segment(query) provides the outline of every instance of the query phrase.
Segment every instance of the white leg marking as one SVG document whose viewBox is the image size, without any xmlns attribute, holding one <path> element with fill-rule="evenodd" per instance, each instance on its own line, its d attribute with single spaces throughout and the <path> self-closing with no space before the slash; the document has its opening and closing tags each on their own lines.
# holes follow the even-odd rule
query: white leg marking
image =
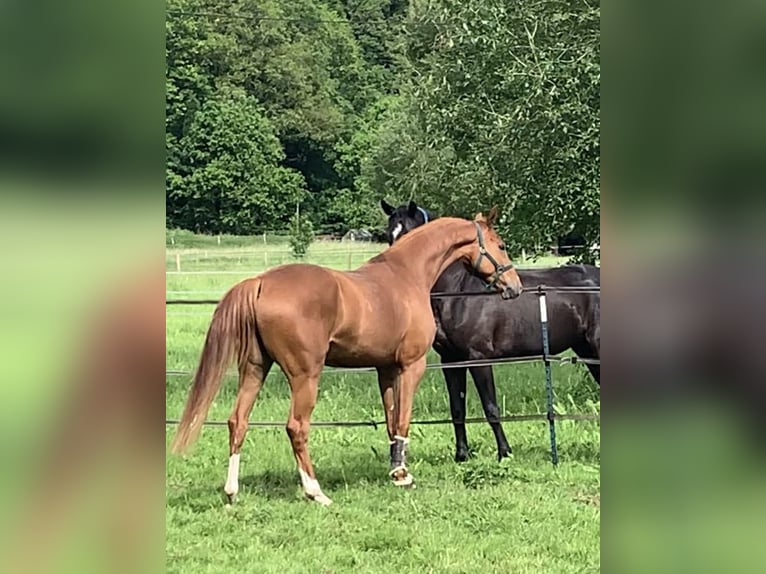
<svg viewBox="0 0 766 574">
<path fill-rule="evenodd" d="M 398 223 L 394 228 L 392 231 L 392 236 L 394 240 L 396 240 L 403 229 L 402 223 Z"/>
<path fill-rule="evenodd" d="M 395 486 L 406 487 L 411 486 L 414 481 L 414 477 L 411 473 L 407 472 L 402 478 L 398 479 L 394 479 L 393 483 Z"/>
<path fill-rule="evenodd" d="M 240 456 L 238 453 L 230 456 L 227 478 L 224 488 L 225 493 L 231 497 L 235 496 L 238 492 L 238 480 Z"/>
<path fill-rule="evenodd" d="M 317 480 L 309 476 L 304 470 L 299 468 L 299 472 L 305 495 L 309 498 L 319 503 L 324 506 L 329 506 L 332 502 L 329 498 L 322 493 L 320 486 Z"/>
</svg>

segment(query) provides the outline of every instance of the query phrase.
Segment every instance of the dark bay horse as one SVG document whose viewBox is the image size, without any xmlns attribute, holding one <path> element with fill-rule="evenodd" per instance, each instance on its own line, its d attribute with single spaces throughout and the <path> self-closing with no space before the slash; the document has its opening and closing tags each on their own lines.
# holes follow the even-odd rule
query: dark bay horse
<svg viewBox="0 0 766 574">
<path fill-rule="evenodd" d="M 542 354 L 542 339 L 537 295 L 527 294 L 511 302 L 501 301 L 494 297 L 477 297 L 432 299 L 432 306 L 437 325 L 434 347 L 444 364 L 467 360 L 515 357 Z M 550 353 L 556 355 L 571 348 L 580 358 L 600 358 L 600 294 L 551 293 L 547 294 L 550 347 Z M 568 265 L 555 268 L 517 270 L 524 287 L 547 286 L 600 286 L 600 268 L 588 265 Z M 480 397 L 485 415 L 495 435 L 499 460 L 512 452 L 500 423 L 492 366 L 469 368 Z M 439 221 L 432 214 L 415 203 L 394 207 L 382 200 L 381 207 L 388 217 L 387 235 L 389 244 L 404 240 L 406 235 L 416 229 L 427 228 Z M 459 264 L 447 267 L 434 285 L 433 292 L 475 292 L 484 290 L 482 281 Z M 443 369 L 449 395 L 452 421 L 465 420 L 466 367 Z M 469 458 L 465 424 L 455 421 L 454 426 L 456 445 L 455 460 L 461 462 Z M 600 385 L 600 366 L 588 364 L 589 371 Z"/>
<path fill-rule="evenodd" d="M 522 285 L 493 226 L 496 215 L 496 208 L 485 217 L 479 213 L 473 221 L 448 217 L 416 231 L 354 271 L 338 271 L 310 264 L 287 264 L 238 283 L 227 292 L 215 310 L 185 409 L 172 445 L 173 452 L 182 453 L 196 439 L 229 362 L 236 357 L 239 370 L 239 392 L 229 421 L 230 449 L 229 469 L 224 490 L 232 501 L 238 491 L 239 456 L 252 408 L 269 368 L 276 362 L 286 375 L 291 391 L 291 405 L 287 427 L 305 496 L 326 506 L 332 502 L 320 489 L 308 451 L 310 419 L 316 401 L 320 376 L 324 365 L 340 367 L 376 367 L 390 444 L 390 476 L 397 486 L 410 486 L 414 479 L 407 469 L 406 454 L 413 397 L 426 367 L 426 354 L 434 339 L 435 324 L 430 303 L 430 291 L 439 276 L 451 264 L 471 266 L 507 299 L 520 295 Z"/>
</svg>

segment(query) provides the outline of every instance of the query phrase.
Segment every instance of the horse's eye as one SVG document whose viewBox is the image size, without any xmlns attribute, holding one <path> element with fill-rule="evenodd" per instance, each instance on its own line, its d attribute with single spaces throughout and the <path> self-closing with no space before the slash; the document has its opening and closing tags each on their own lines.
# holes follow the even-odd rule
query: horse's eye
<svg viewBox="0 0 766 574">
<path fill-rule="evenodd" d="M 504 244 L 501 244 L 498 246 L 501 251 L 505 251 L 506 248 Z"/>
</svg>

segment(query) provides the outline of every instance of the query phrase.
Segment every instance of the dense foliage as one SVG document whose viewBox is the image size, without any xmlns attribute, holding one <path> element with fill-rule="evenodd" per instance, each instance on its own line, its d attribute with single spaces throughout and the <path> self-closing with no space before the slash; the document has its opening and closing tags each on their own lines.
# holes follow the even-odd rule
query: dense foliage
<svg viewBox="0 0 766 574">
<path fill-rule="evenodd" d="M 600 6 L 597 2 L 473 0 L 369 0 L 363 3 L 348 0 L 169 0 L 167 24 L 167 226 L 206 232 L 254 233 L 288 229 L 297 204 L 316 232 L 343 232 L 352 227 L 377 227 L 384 221 L 377 202 L 384 196 L 391 202 L 412 199 L 438 213 L 469 216 L 496 203 L 501 208 L 503 232 L 510 246 L 534 250 L 573 230 L 590 242 L 599 239 Z"/>
</svg>

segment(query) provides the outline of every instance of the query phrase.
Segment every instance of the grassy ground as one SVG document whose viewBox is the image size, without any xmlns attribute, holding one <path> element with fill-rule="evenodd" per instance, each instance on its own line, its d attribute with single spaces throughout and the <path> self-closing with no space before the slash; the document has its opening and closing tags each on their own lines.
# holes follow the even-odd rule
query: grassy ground
<svg viewBox="0 0 766 574">
<path fill-rule="evenodd" d="M 460 466 L 452 461 L 454 445 L 451 426 L 412 426 L 409 464 L 416 478 L 416 489 L 399 491 L 387 479 L 387 439 L 383 428 L 312 428 L 311 451 L 320 485 L 335 504 L 326 509 L 303 499 L 289 442 L 283 427 L 289 407 L 289 393 L 283 374 L 275 367 L 267 379 L 251 420 L 278 422 L 277 428 L 251 428 L 242 451 L 241 486 L 238 503 L 227 509 L 222 490 L 228 459 L 228 434 L 225 427 L 207 427 L 188 458 L 167 458 L 167 568 L 169 572 L 339 573 L 344 572 L 594 572 L 599 570 L 600 438 L 598 422 L 561 422 L 557 426 L 561 464 L 555 470 L 550 463 L 548 429 L 544 422 L 506 424 L 504 428 L 515 453 L 512 459 L 497 464 L 493 434 L 486 424 L 469 425 L 468 434 L 474 457 Z M 238 275 L 168 275 L 168 291 L 221 293 L 238 279 L 264 267 L 264 251 L 274 256 L 287 245 L 267 245 L 200 245 L 196 261 L 187 247 L 181 268 L 191 271 L 234 270 Z M 374 375 L 367 373 L 328 373 L 322 378 L 314 421 L 381 419 L 383 415 Z M 213 306 L 168 307 L 167 330 L 167 370 L 193 371 Z M 495 367 L 499 404 L 505 414 L 543 412 L 545 392 L 541 363 Z M 555 366 L 553 372 L 559 412 L 599 412 L 598 389 L 581 366 Z M 414 420 L 449 417 L 448 400 L 441 372 L 429 369 L 421 384 L 414 405 Z M 344 268 L 351 250 L 354 263 L 370 257 L 363 253 L 384 246 L 313 245 L 311 261 Z M 167 417 L 179 417 L 188 389 L 189 375 L 167 376 Z M 228 376 L 208 420 L 226 420 L 236 392 L 236 377 Z M 468 387 L 469 416 L 481 416 L 481 408 L 474 387 Z M 168 249 L 168 271 L 175 271 L 175 246 Z M 170 426 L 166 435 L 169 443 L 174 427 Z"/>
</svg>

